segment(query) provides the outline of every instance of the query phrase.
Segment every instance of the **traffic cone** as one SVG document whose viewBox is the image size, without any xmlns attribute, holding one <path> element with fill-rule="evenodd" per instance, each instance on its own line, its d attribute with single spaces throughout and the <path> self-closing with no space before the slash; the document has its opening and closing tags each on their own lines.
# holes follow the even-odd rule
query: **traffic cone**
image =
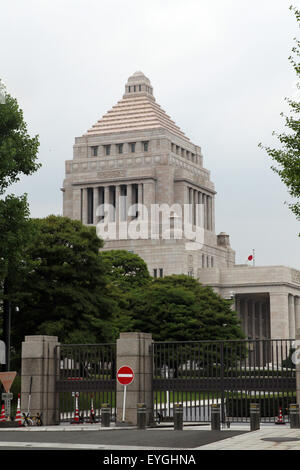
<svg viewBox="0 0 300 470">
<path fill-rule="evenodd" d="M 75 399 L 75 417 L 73 422 L 75 423 L 79 423 L 79 416 L 78 399 L 78 395 L 76 392 Z"/>
<path fill-rule="evenodd" d="M 93 404 L 93 397 L 91 397 L 91 403 L 90 418 L 90 422 L 93 423 L 95 422 L 95 414 Z"/>
<path fill-rule="evenodd" d="M 21 415 L 20 404 L 20 394 L 18 394 L 17 410 L 15 419 L 15 423 L 16 421 L 20 427 L 21 426 L 23 425 L 23 419 Z"/>
<path fill-rule="evenodd" d="M 277 418 L 277 420 L 275 424 L 283 425 L 286 424 L 284 420 L 283 419 L 282 413 L 282 409 L 280 406 L 279 410 L 279 414 Z"/>
<path fill-rule="evenodd" d="M 0 422 L 6 422 L 5 409 L 4 403 L 3 402 L 2 406 L 0 418 Z"/>
</svg>

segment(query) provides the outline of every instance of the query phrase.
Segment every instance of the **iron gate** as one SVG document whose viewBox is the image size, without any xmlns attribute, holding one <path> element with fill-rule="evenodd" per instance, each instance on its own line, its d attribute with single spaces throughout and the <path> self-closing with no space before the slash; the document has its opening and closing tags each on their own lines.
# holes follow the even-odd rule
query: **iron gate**
<svg viewBox="0 0 300 470">
<path fill-rule="evenodd" d="M 153 346 L 153 403 L 154 415 L 158 421 L 167 421 L 173 419 L 173 403 L 183 403 L 184 413 L 184 422 L 210 422 L 210 413 L 211 405 L 217 403 L 221 404 L 221 418 L 223 423 L 227 421 L 235 422 L 248 421 L 250 414 L 250 402 L 259 402 L 261 407 L 261 420 L 267 422 L 274 422 L 281 408 L 286 420 L 289 420 L 288 413 L 289 403 L 296 403 L 296 383 L 295 366 L 292 359 L 294 341 L 290 339 L 276 340 L 211 341 L 189 342 L 156 342 Z"/>
<path fill-rule="evenodd" d="M 78 407 L 80 416 L 86 419 L 90 416 L 92 403 L 96 419 L 100 417 L 100 413 L 101 405 L 105 403 L 109 404 L 111 408 L 111 418 L 115 421 L 116 411 L 115 401 L 116 399 L 116 344 L 97 344 L 85 345 L 63 345 L 57 346 L 55 351 L 56 375 L 56 407 L 57 413 L 56 422 L 73 421 L 75 414 L 76 394 L 78 397 Z"/>
</svg>

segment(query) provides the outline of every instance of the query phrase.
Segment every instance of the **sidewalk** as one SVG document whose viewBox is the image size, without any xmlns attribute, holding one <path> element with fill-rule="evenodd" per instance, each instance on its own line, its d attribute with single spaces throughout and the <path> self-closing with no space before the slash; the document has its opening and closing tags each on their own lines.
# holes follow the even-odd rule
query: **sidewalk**
<svg viewBox="0 0 300 470">
<path fill-rule="evenodd" d="M 263 426 L 262 424 L 260 430 L 247 433 L 236 436 L 195 448 L 194 450 L 300 450 L 300 429 L 290 429 L 290 425 L 279 425 Z M 236 429 L 233 426 L 232 429 Z"/>
</svg>

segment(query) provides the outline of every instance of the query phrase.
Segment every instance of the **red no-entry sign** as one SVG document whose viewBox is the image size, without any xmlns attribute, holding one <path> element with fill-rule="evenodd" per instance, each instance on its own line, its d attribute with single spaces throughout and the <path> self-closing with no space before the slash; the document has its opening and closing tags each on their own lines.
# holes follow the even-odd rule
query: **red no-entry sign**
<svg viewBox="0 0 300 470">
<path fill-rule="evenodd" d="M 120 367 L 117 373 L 117 379 L 120 384 L 126 386 L 130 384 L 133 381 L 134 377 L 134 373 L 131 367 L 127 366 L 124 366 Z"/>
</svg>

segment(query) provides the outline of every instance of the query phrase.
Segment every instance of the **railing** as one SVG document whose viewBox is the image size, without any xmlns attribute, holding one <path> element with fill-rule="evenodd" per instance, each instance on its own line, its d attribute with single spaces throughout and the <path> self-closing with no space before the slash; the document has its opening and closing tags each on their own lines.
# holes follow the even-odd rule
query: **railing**
<svg viewBox="0 0 300 470">
<path fill-rule="evenodd" d="M 295 372 L 295 366 L 292 361 L 293 345 L 293 339 L 279 339 L 277 340 L 209 341 L 189 342 L 155 342 L 153 349 L 153 389 L 154 415 L 160 420 L 172 420 L 174 403 L 184 403 L 184 420 L 197 422 L 210 421 L 210 410 L 211 404 L 219 403 L 221 407 L 221 421 L 249 421 L 250 402 L 259 402 L 261 406 L 261 417 L 263 421 L 274 421 L 281 407 L 287 420 L 289 419 L 287 410 L 290 403 L 295 402 L 296 383 Z"/>
<path fill-rule="evenodd" d="M 91 407 L 93 407 L 96 419 L 100 417 L 101 403 L 108 403 L 111 407 L 112 420 L 116 413 L 115 399 L 116 400 L 116 344 L 93 344 L 91 345 L 61 345 L 56 348 L 56 365 L 57 369 L 56 378 L 56 388 L 57 406 L 58 412 L 57 421 L 71 421 L 75 418 L 76 404 L 78 404 L 79 417 L 87 419 L 90 415 L 91 411 Z"/>
</svg>

